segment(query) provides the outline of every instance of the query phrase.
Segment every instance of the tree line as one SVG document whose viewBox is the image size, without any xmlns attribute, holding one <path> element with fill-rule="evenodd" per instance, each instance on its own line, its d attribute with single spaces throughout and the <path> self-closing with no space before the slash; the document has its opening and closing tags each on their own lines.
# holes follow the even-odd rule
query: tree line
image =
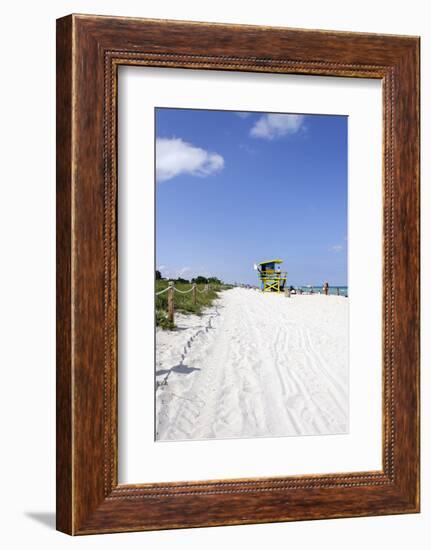
<svg viewBox="0 0 431 550">
<path fill-rule="evenodd" d="M 181 277 L 175 278 L 169 278 L 169 280 L 179 283 L 200 284 L 210 284 L 223 285 L 222 281 L 216 277 L 205 277 L 200 275 L 189 280 Z M 155 270 L 155 276 L 156 280 L 161 280 L 166 279 L 162 275 L 161 271 Z"/>
</svg>

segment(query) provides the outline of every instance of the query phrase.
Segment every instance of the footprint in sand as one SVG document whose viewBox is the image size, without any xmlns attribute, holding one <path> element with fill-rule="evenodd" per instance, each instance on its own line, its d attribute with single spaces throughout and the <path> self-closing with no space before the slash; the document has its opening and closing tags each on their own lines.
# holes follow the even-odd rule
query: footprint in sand
<svg viewBox="0 0 431 550">
<path fill-rule="evenodd" d="M 258 393 L 261 391 L 259 387 L 248 382 L 245 382 L 243 385 L 243 390 L 244 392 L 253 394 Z"/>
<path fill-rule="evenodd" d="M 305 404 L 305 400 L 304 399 L 301 395 L 297 394 L 291 396 L 286 399 L 286 404 L 289 409 L 299 410 L 304 408 Z"/>
<path fill-rule="evenodd" d="M 301 415 L 300 415 L 303 421 L 310 424 L 313 422 L 313 416 L 309 409 L 305 408 L 301 413 Z"/>
</svg>

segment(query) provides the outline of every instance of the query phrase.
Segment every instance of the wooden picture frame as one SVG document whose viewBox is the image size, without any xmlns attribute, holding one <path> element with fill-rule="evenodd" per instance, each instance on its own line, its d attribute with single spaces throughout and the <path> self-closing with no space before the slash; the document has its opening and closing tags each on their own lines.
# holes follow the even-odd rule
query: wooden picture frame
<svg viewBox="0 0 431 550">
<path fill-rule="evenodd" d="M 419 38 L 415 37 L 124 18 L 72 15 L 57 20 L 57 529 L 69 534 L 83 534 L 406 513 L 419 512 Z M 119 485 L 117 475 L 117 248 L 116 233 L 117 69 L 119 65 L 205 69 L 381 79 L 383 84 L 384 142 L 383 176 L 384 218 L 383 255 L 383 470 L 376 471 L 269 478 Z"/>
</svg>

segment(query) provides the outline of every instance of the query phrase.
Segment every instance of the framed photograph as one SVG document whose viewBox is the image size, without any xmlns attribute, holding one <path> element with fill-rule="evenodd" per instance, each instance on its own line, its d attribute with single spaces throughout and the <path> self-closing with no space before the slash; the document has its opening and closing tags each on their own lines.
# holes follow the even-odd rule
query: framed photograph
<svg viewBox="0 0 431 550">
<path fill-rule="evenodd" d="M 75 15 L 57 20 L 57 528 L 70 535 L 408 513 L 419 512 L 419 37 Z"/>
</svg>

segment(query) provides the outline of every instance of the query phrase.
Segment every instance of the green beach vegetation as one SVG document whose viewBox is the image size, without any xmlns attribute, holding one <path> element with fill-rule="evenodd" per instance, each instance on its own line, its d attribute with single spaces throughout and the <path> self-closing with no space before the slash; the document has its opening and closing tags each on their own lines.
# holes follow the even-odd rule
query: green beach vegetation
<svg viewBox="0 0 431 550">
<path fill-rule="evenodd" d="M 160 278 L 156 274 L 155 288 L 156 296 L 155 300 L 156 318 L 156 325 L 164 329 L 174 329 L 176 325 L 168 319 L 168 291 L 158 295 L 156 294 L 160 292 L 166 289 L 169 285 L 169 281 L 173 282 L 178 292 L 174 292 L 174 297 L 175 311 L 187 314 L 193 314 L 200 315 L 205 308 L 210 307 L 218 296 L 220 291 L 232 288 L 232 285 L 225 284 L 217 278 L 213 277 L 208 278 L 200 276 L 190 280 L 191 281 L 182 278 L 169 280 Z M 196 284 L 196 302 L 191 289 L 193 284 Z"/>
</svg>

